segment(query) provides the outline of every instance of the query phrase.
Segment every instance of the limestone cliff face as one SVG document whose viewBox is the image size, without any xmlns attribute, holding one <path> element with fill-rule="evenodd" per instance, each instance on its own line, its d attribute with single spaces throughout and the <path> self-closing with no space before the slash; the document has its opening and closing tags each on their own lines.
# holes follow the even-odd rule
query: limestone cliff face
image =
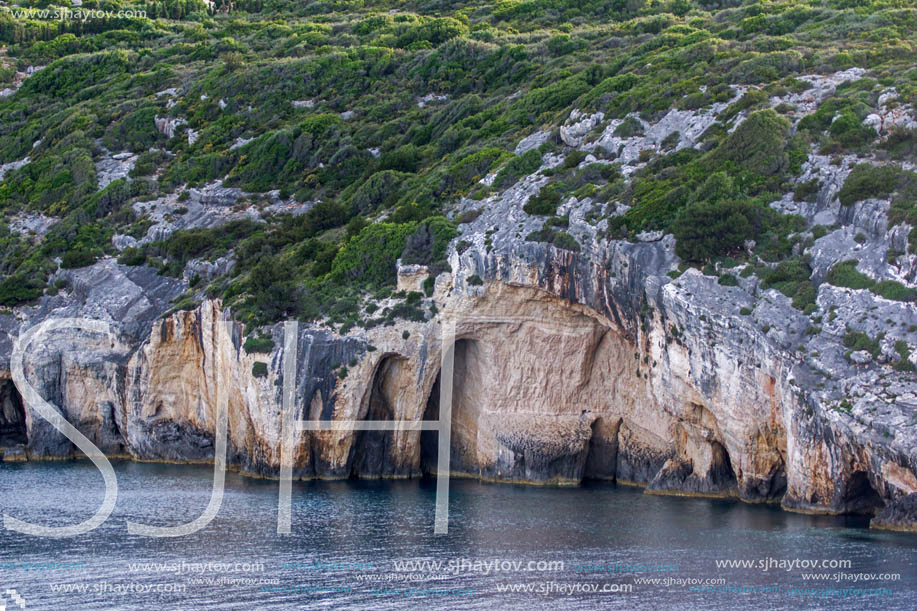
<svg viewBox="0 0 917 611">
<path fill-rule="evenodd" d="M 453 273 L 439 276 L 433 298 L 439 313 L 425 322 L 375 328 L 345 336 L 303 326 L 297 339 L 296 417 L 304 420 L 416 420 L 437 418 L 443 319 L 452 317 L 456 329 L 451 470 L 453 474 L 502 481 L 574 485 L 587 476 L 645 485 L 650 492 L 738 497 L 748 501 L 781 501 L 788 508 L 832 512 L 871 511 L 917 491 L 914 444 L 903 435 L 884 436 L 880 428 L 824 406 L 808 381 L 804 360 L 772 339 L 750 317 L 737 315 L 743 299 L 730 302 L 716 281 L 691 270 L 674 281 L 657 273 L 673 259 L 670 238 L 656 242 L 620 245 L 594 259 L 538 243 L 517 243 L 509 253 L 474 248 L 452 256 Z M 104 452 L 145 460 L 212 461 L 218 387 L 229 391 L 229 463 L 252 475 L 277 476 L 280 457 L 283 326 L 272 328 L 275 349 L 269 354 L 248 354 L 243 347 L 242 328 L 217 301 L 205 301 L 198 309 L 176 313 L 128 328 L 107 312 L 95 312 L 117 328 L 115 342 L 83 332 L 56 332 L 26 359 L 26 372 L 33 384 Z M 421 432 L 323 432 L 298 434 L 294 474 L 298 478 L 410 477 L 435 469 L 435 445 Z M 64 458 L 74 453 L 70 443 L 28 409 L 18 429 L 15 390 L 5 383 L 5 445 L 24 442 L 28 458 Z M 88 295 L 69 301 L 71 309 L 44 307 L 21 325 L 59 313 L 83 315 L 95 303 Z M 92 272 L 124 280 L 124 267 Z M 267 363 L 267 376 L 255 377 L 252 365 L 258 361 Z M 485 284 L 476 287 L 465 280 L 473 274 L 484 274 Z"/>
</svg>

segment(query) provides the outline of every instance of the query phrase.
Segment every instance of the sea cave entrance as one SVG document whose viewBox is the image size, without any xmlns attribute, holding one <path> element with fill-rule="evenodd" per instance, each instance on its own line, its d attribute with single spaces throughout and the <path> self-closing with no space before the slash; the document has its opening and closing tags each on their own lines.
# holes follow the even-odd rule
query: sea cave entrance
<svg viewBox="0 0 917 611">
<path fill-rule="evenodd" d="M 478 341 L 471 339 L 458 339 L 455 344 L 453 376 L 451 431 L 450 471 L 467 472 L 475 471 L 478 416 L 482 409 L 486 394 L 485 377 L 486 365 L 482 356 L 481 346 Z M 434 476 L 437 470 L 439 433 L 435 431 L 422 431 L 420 449 L 421 454 L 420 467 L 424 476 Z M 423 421 L 437 420 L 440 416 L 441 374 L 438 374 L 429 395 L 423 415 Z"/>
<path fill-rule="evenodd" d="M 621 421 L 620 419 L 609 420 L 599 417 L 591 424 L 591 434 L 586 453 L 585 462 L 582 475 L 583 479 L 602 480 L 614 480 L 616 475 L 618 444 L 618 431 Z"/>
<path fill-rule="evenodd" d="M 361 431 L 356 434 L 353 458 L 351 462 L 351 477 L 374 478 L 395 475 L 391 449 L 394 432 L 390 431 Z M 390 421 L 394 420 L 397 391 L 397 374 L 405 359 L 398 356 L 387 356 L 382 359 L 375 372 L 370 390 L 369 403 L 365 419 L 373 421 Z"/>
<path fill-rule="evenodd" d="M 21 395 L 12 380 L 5 380 L 0 383 L 0 447 L 9 447 L 27 443 L 28 439 L 26 424 L 26 416 Z"/>
<path fill-rule="evenodd" d="M 864 471 L 856 471 L 850 478 L 847 483 L 843 499 L 844 508 L 847 513 L 869 515 L 875 513 L 877 509 L 881 509 L 884 505 L 882 499 L 869 480 L 868 474 Z"/>
</svg>

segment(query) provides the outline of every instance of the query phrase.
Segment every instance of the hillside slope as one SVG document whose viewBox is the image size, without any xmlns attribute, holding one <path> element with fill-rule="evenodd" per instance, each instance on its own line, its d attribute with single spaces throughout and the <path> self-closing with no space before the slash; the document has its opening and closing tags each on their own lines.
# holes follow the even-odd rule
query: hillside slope
<svg viewBox="0 0 917 611">
<path fill-rule="evenodd" d="M 435 417 L 443 321 L 455 319 L 458 333 L 453 449 L 455 473 L 496 480 L 568 484 L 592 476 L 645 485 L 653 492 L 737 497 L 749 501 L 778 501 L 790 509 L 836 512 L 886 511 L 908 529 L 907 495 L 917 493 L 917 194 L 915 23 L 917 11 L 909 2 L 644 3 L 535 1 L 473 4 L 406 2 L 239 2 L 228 13 L 196 2 L 147 4 L 148 18 L 61 22 L 1 15 L 0 204 L 7 220 L 0 241 L 1 358 L 8 373 L 12 342 L 21 330 L 54 316 L 98 317 L 116 326 L 117 342 L 99 345 L 78 332 L 58 334 L 27 365 L 41 391 L 107 453 L 147 459 L 207 460 L 212 452 L 216 387 L 230 388 L 230 462 L 253 474 L 274 475 L 279 465 L 282 320 L 300 319 L 296 415 L 316 419 L 416 419 Z M 432 464 L 419 432 L 303 434 L 296 457 L 298 477 L 417 476 Z M 70 456 L 70 442 L 23 409 L 15 387 L 5 382 L 0 439 L 7 459 Z M 231 335 L 216 322 L 235 320 Z"/>
</svg>

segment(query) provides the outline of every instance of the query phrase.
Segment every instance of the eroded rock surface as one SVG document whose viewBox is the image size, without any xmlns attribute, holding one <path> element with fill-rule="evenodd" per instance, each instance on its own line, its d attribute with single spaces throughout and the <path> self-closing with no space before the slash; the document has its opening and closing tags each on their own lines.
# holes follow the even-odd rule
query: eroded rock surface
<svg viewBox="0 0 917 611">
<path fill-rule="evenodd" d="M 427 320 L 339 333 L 320 325 L 301 325 L 296 338 L 295 417 L 299 419 L 420 421 L 439 419 L 443 330 L 454 322 L 456 332 L 450 469 L 453 474 L 490 480 L 571 485 L 589 477 L 647 486 L 649 492 L 738 498 L 750 502 L 778 502 L 792 510 L 837 513 L 873 513 L 885 509 L 875 526 L 911 528 L 917 481 L 917 382 L 904 360 L 917 366 L 917 352 L 898 348 L 917 345 L 917 313 L 912 302 L 888 300 L 870 291 L 819 285 L 814 313 L 793 308 L 789 298 L 736 269 L 735 287 L 692 268 L 679 274 L 673 236 L 646 232 L 635 242 L 606 239 L 607 219 L 590 222 L 594 200 L 569 196 L 558 205 L 579 252 L 520 238 L 542 229 L 544 218 L 526 214 L 522 207 L 549 179 L 538 171 L 481 201 L 463 200 L 455 212 L 478 210 L 451 247 L 448 272 L 439 275 L 424 307 L 437 306 Z M 189 310 L 166 314 L 192 278 L 227 273 L 232 257 L 215 261 L 191 261 L 182 280 L 163 278 L 150 269 L 122 267 L 107 259 L 85 269 L 59 273 L 68 288 L 0 318 L 0 438 L 6 459 L 72 457 L 73 445 L 19 401 L 8 375 L 12 343 L 21 331 L 51 317 L 87 317 L 111 323 L 114 340 L 75 331 L 50 335 L 26 360 L 26 373 L 39 392 L 106 453 L 147 460 L 212 461 L 218 389 L 229 397 L 229 463 L 252 475 L 278 476 L 280 461 L 284 344 L 282 323 L 265 330 L 274 342 L 270 353 L 247 352 L 246 331 L 216 299 Z M 913 288 L 917 258 L 908 248 L 908 225 L 888 226 L 889 201 L 873 198 L 842 208 L 836 195 L 857 158 L 830 159 L 812 154 L 799 181 L 818 179 L 819 187 L 811 202 L 785 197 L 771 205 L 803 216 L 812 227 L 840 225 L 810 242 L 811 278 L 820 284 L 832 267 L 856 254 L 858 271 L 876 280 L 893 278 Z M 410 477 L 436 471 L 436 433 L 398 430 L 302 432 L 295 437 L 294 474 L 296 478 Z M 559 132 L 562 140 L 586 153 L 613 151 L 625 175 L 639 167 L 641 150 L 694 147 L 720 107 L 707 111 L 673 111 L 652 125 L 641 120 L 639 135 L 616 135 L 621 120 L 575 113 Z M 244 194 L 214 182 L 179 202 L 174 194 L 134 206 L 154 222 L 139 242 L 159 240 L 181 228 L 214 226 L 238 218 L 259 219 L 257 208 L 237 206 Z M 856 73 L 810 79 L 812 87 L 791 100 L 803 110 Z M 420 292 L 430 270 L 402 265 L 399 287 Z M 851 350 L 843 342 L 851 332 L 882 339 L 874 351 Z M 517 153 L 535 149 L 552 136 L 544 130 L 521 141 Z M 541 169 L 559 167 L 564 157 L 546 152 Z M 133 244 L 124 236 L 116 236 L 119 249 Z"/>
</svg>

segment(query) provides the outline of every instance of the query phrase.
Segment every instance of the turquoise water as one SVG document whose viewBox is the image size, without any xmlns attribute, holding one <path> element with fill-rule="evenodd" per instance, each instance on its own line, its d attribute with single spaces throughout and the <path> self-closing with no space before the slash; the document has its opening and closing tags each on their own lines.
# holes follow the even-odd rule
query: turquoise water
<svg viewBox="0 0 917 611">
<path fill-rule="evenodd" d="M 293 483 L 292 534 L 276 534 L 278 483 L 227 474 L 225 497 L 220 512 L 207 528 L 183 538 L 151 538 L 128 535 L 125 521 L 167 526 L 193 521 L 209 503 L 213 468 L 116 462 L 120 493 L 114 513 L 103 525 L 86 535 L 63 539 L 40 538 L 0 530 L 0 594 L 14 588 L 30 609 L 383 609 L 406 608 L 459 609 L 738 609 L 914 609 L 917 602 L 917 536 L 869 531 L 864 519 L 805 516 L 735 502 L 645 495 L 639 490 L 604 484 L 560 488 L 496 485 L 460 480 L 451 482 L 449 535 L 433 536 L 435 481 Z M 56 526 L 80 522 L 95 513 L 105 493 L 101 475 L 89 462 L 0 464 L 0 507 L 3 513 L 30 522 Z M 848 568 L 778 568 L 796 560 L 849 561 Z M 897 580 L 835 580 L 837 574 L 900 574 Z M 716 568 L 724 559 L 756 562 L 752 568 Z M 400 565 L 402 561 L 441 561 L 441 568 Z M 707 579 L 724 579 L 710 591 L 694 591 Z M 830 579 L 803 580 L 808 573 L 831 574 Z M 764 572 L 761 561 L 775 566 Z"/>
</svg>

